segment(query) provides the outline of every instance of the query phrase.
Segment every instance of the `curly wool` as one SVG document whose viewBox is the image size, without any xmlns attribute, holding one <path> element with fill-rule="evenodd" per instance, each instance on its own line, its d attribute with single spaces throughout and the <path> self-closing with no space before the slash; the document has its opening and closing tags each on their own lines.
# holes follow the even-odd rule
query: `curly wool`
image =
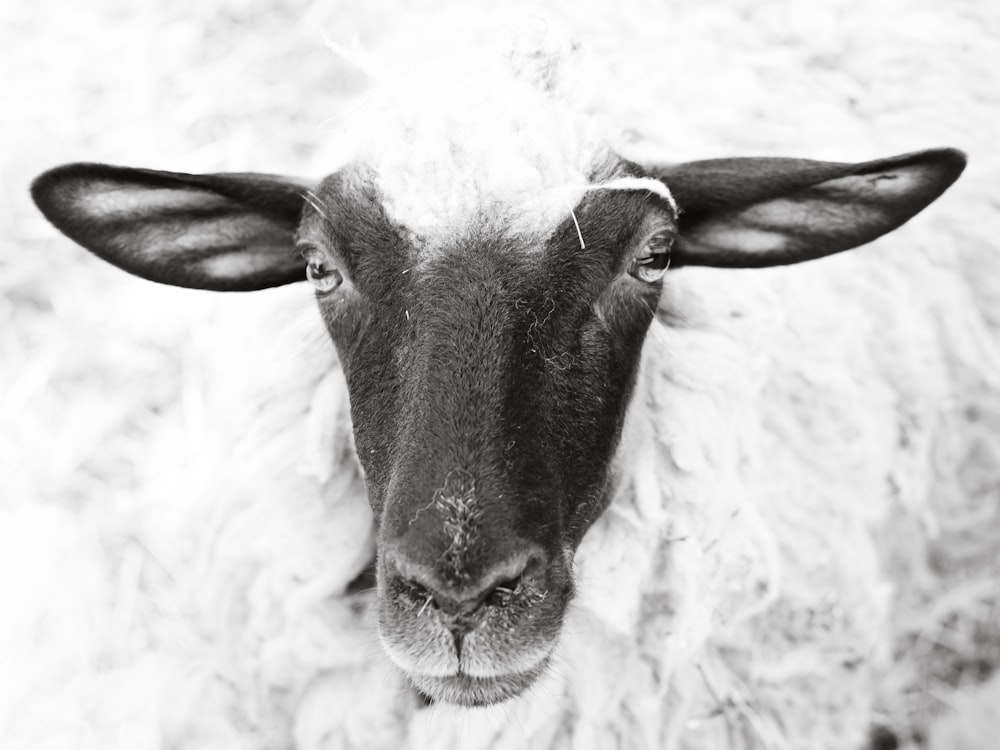
<svg viewBox="0 0 1000 750">
<path fill-rule="evenodd" d="M 662 184 L 651 180 L 633 184 L 613 173 L 615 162 L 610 148 L 613 132 L 598 114 L 592 91 L 601 69 L 554 20 L 537 15 L 471 13 L 456 7 L 439 20 L 443 28 L 489 28 L 491 32 L 434 39 L 402 35 L 383 43 L 380 55 L 362 55 L 332 44 L 337 52 L 364 70 L 371 81 L 369 91 L 336 117 L 337 162 L 361 161 L 375 177 L 388 215 L 412 232 L 416 241 L 428 251 L 479 226 L 539 240 L 548 236 L 594 184 L 613 189 L 652 189 L 672 201 Z"/>
<path fill-rule="evenodd" d="M 891 723 L 922 731 L 929 718 L 914 697 L 929 666 L 920 636 L 959 616 L 973 620 L 962 600 L 938 595 L 949 569 L 978 587 L 975 602 L 988 604 L 998 537 L 996 518 L 977 510 L 1000 479 L 997 431 L 1000 420 L 1000 284 L 989 270 L 998 225 L 986 202 L 996 171 L 973 174 L 962 207 L 951 197 L 878 245 L 805 266 L 744 273 L 689 268 L 672 274 L 648 340 L 617 463 L 615 500 L 584 540 L 576 559 L 577 593 L 551 674 L 524 698 L 486 711 L 420 706 L 380 650 L 370 609 L 372 594 L 346 592 L 373 552 L 372 521 L 352 444 L 345 384 L 307 292 L 292 288 L 221 301 L 189 344 L 184 433 L 165 427 L 141 447 L 140 493 L 76 511 L 51 506 L 5 509 L 0 538 L 7 592 L 26 610 L 42 612 L 10 670 L 33 678 L 6 689 L 10 744 L 38 747 L 312 748 L 839 748 L 859 744 L 877 710 Z M 698 156 L 782 146 L 823 159 L 875 148 L 867 120 L 853 120 L 840 103 L 811 102 L 831 138 L 808 148 L 799 121 L 772 118 L 765 92 L 732 126 L 733 100 L 699 94 L 697 76 L 673 76 L 651 105 L 647 81 L 611 109 L 648 144 L 623 143 L 635 152 Z M 812 12 L 807 27 L 839 24 L 859 46 L 846 65 L 901 77 L 870 18 L 856 8 Z M 640 2 L 644 22 L 629 28 L 630 57 L 637 69 L 652 70 L 662 56 L 664 17 Z M 866 115 L 882 127 L 902 123 L 885 141 L 934 135 L 933 122 L 900 101 Z M 749 44 L 745 19 L 706 9 L 719 49 Z M 959 113 L 969 111 L 964 93 L 929 74 L 925 80 Z M 709 59 L 700 40 L 667 36 L 693 59 Z M 16 573 L 27 559 L 38 571 L 33 591 L 19 589 Z M 613 6 L 594 25 L 626 23 Z M 737 98 L 744 69 L 724 71 Z M 890 14 L 904 24 L 916 16 L 901 4 Z M 929 9 L 934 45 L 946 30 Z M 854 96 L 853 83 L 834 74 L 829 80 Z M 698 116 L 679 117 L 689 100 L 698 103 Z M 935 58 L 935 76 L 952 62 Z M 757 62 L 764 78 L 774 62 Z"/>
<path fill-rule="evenodd" d="M 577 593 L 551 673 L 524 697 L 495 708 L 473 711 L 446 706 L 421 707 L 378 649 L 368 594 L 347 595 L 344 588 L 372 555 L 371 520 L 351 443 L 346 390 L 325 342 L 310 344 L 312 365 L 292 353 L 300 347 L 275 309 L 294 310 L 295 289 L 274 294 L 275 304 L 240 322 L 273 326 L 282 346 L 261 352 L 255 379 L 257 413 L 230 427 L 236 438 L 221 441 L 212 460 L 221 484 L 207 488 L 214 505 L 189 508 L 184 522 L 194 555 L 166 563 L 174 578 L 146 591 L 151 601 L 184 601 L 204 636 L 185 642 L 163 640 L 145 657 L 145 671 L 127 670 L 127 685 L 143 679 L 192 697 L 189 704 L 149 705 L 170 743 L 186 747 L 246 747 L 248 722 L 260 748 L 293 738 L 299 748 L 548 747 L 836 747 L 861 740 L 868 730 L 879 673 L 890 664 L 892 583 L 880 565 L 886 551 L 879 531 L 889 515 L 926 507 L 926 448 L 956 406 L 949 401 L 952 370 L 973 368 L 998 352 L 980 348 L 983 330 L 952 331 L 953 337 L 911 335 L 969 321 L 969 299 L 932 288 L 942 281 L 922 252 L 860 253 L 812 266 L 740 274 L 690 269 L 674 275 L 646 346 L 639 381 L 619 452 L 615 501 L 588 534 L 576 557 Z M 212 399 L 222 415 L 234 413 L 224 400 L 247 398 L 227 387 L 235 373 L 217 372 L 209 380 L 221 384 Z M 926 299 L 920 310 L 901 318 L 895 310 L 917 294 Z M 163 539 L 162 517 L 145 518 L 149 537 Z M 242 487 L 231 483 L 248 466 L 257 467 Z"/>
</svg>

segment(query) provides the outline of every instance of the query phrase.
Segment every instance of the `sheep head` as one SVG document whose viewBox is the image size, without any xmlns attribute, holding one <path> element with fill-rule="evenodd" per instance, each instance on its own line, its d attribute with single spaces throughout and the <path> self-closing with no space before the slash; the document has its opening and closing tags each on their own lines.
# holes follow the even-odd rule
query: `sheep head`
<svg viewBox="0 0 1000 750">
<path fill-rule="evenodd" d="M 318 183 L 253 173 L 195 175 L 94 164 L 70 164 L 45 172 L 33 185 L 33 198 L 49 220 L 74 241 L 126 271 L 160 283 L 222 291 L 245 291 L 309 280 L 348 384 L 356 443 L 378 528 L 378 609 L 381 638 L 388 654 L 422 692 L 435 699 L 473 706 L 499 702 L 520 693 L 543 672 L 555 647 L 573 587 L 572 557 L 583 536 L 609 502 L 613 460 L 647 331 L 655 316 L 665 273 L 690 265 L 748 268 L 797 263 L 861 245 L 902 224 L 941 194 L 965 167 L 962 153 L 942 148 L 854 165 L 790 159 L 727 159 L 666 166 L 639 166 L 600 150 L 554 221 L 525 223 L 516 207 L 483 198 L 444 232 L 423 231 L 402 220 L 373 164 L 353 161 Z"/>
</svg>

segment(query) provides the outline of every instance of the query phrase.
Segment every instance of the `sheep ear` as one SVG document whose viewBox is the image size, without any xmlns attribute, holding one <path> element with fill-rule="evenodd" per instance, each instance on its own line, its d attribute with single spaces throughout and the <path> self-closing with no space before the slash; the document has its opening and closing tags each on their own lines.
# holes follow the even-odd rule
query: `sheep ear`
<svg viewBox="0 0 1000 750">
<path fill-rule="evenodd" d="M 294 253 L 294 238 L 308 186 L 287 178 L 257 174 L 217 174 L 197 175 L 84 163 L 59 166 L 40 175 L 31 186 L 32 197 L 44 215 L 63 233 L 98 256 L 131 273 L 153 281 L 177 286 L 223 291 L 247 291 L 282 285 L 304 279 L 304 262 Z"/>
<path fill-rule="evenodd" d="M 797 263 L 830 255 L 867 243 L 905 223 L 943 193 L 959 176 L 967 163 L 964 153 L 954 149 L 935 149 L 856 164 L 777 158 L 740 158 L 699 161 L 651 169 L 649 173 L 667 183 L 680 208 L 680 238 L 674 254 L 674 264 L 740 268 L 764 267 Z"/>
</svg>

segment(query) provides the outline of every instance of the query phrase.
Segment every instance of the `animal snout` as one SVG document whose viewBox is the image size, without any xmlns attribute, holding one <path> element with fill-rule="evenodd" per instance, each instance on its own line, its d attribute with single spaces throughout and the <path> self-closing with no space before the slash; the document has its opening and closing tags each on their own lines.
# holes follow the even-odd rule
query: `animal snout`
<svg viewBox="0 0 1000 750">
<path fill-rule="evenodd" d="M 501 533 L 488 534 L 482 529 L 474 543 L 463 546 L 460 552 L 434 532 L 408 533 L 382 544 L 378 563 L 380 636 L 390 658 L 407 674 L 420 691 L 438 700 L 465 705 L 487 705 L 519 694 L 543 672 L 553 649 L 572 590 L 572 579 L 562 557 L 556 557 L 543 546 L 516 535 L 509 527 Z"/>
<path fill-rule="evenodd" d="M 396 590 L 400 598 L 409 599 L 411 605 L 419 607 L 421 612 L 433 608 L 454 634 L 459 635 L 473 630 L 492 609 L 506 607 L 523 590 L 526 580 L 540 575 L 544 569 L 544 555 L 539 549 L 526 549 L 505 555 L 500 559 L 457 568 L 442 561 L 431 563 L 419 561 L 400 544 L 386 551 L 385 558 L 389 587 Z"/>
</svg>

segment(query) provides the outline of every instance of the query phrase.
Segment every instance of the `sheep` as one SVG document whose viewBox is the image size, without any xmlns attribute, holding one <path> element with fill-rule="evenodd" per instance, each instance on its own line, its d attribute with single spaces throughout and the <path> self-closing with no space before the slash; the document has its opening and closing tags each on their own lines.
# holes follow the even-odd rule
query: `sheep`
<svg viewBox="0 0 1000 750">
<path fill-rule="evenodd" d="M 936 150 L 855 165 L 765 159 L 640 168 L 595 144 L 534 174 L 499 147 L 486 155 L 485 171 L 470 175 L 443 169 L 437 177 L 440 192 L 413 190 L 417 171 L 394 154 L 347 166 L 320 185 L 265 176 L 205 176 L 80 165 L 51 170 L 33 188 L 40 207 L 65 232 L 91 250 L 132 272 L 162 282 L 213 289 L 251 289 L 310 278 L 346 373 L 359 456 L 378 523 L 380 598 L 377 606 L 388 655 L 415 674 L 416 686 L 436 700 L 473 703 L 507 700 L 533 680 L 558 677 L 535 657 L 524 680 L 472 686 L 436 681 L 412 667 L 422 659 L 436 670 L 444 653 L 482 660 L 529 659 L 517 650 L 528 633 L 548 652 L 563 617 L 580 619 L 598 637 L 585 649 L 573 642 L 571 626 L 558 667 L 585 681 L 593 659 L 613 660 L 624 635 L 642 629 L 632 663 L 637 681 L 600 695 L 614 698 L 611 709 L 593 703 L 576 707 L 589 718 L 580 724 L 574 742 L 591 732 L 596 747 L 609 730 L 603 720 L 632 742 L 676 741 L 680 727 L 664 708 L 704 701 L 692 684 L 700 677 L 734 703 L 742 721 L 767 741 L 777 731 L 773 714 L 740 704 L 739 668 L 728 671 L 725 635 L 699 642 L 709 624 L 718 632 L 742 622 L 759 649 L 783 631 L 763 628 L 774 624 L 783 608 L 830 618 L 829 628 L 862 631 L 879 613 L 858 609 L 828 614 L 774 588 L 789 556 L 766 531 L 787 520 L 773 508 L 759 507 L 747 487 L 767 482 L 753 461 L 753 425 L 738 422 L 733 436 L 722 419 L 724 406 L 746 402 L 755 394 L 744 373 L 712 369 L 717 342 L 701 342 L 712 314 L 686 296 L 698 283 L 697 266 L 760 267 L 812 259 L 812 254 L 834 254 L 893 228 L 932 201 L 957 175 L 965 162 L 952 150 Z M 503 461 L 477 454 L 459 461 L 420 450 L 425 434 L 434 449 L 463 443 L 496 444 L 488 410 L 463 423 L 468 404 L 490 404 L 497 373 L 481 375 L 476 367 L 507 360 L 538 363 L 538 383 L 560 382 L 575 421 L 543 435 L 563 460 L 582 454 L 588 459 L 561 469 L 535 469 L 560 478 L 549 487 L 585 481 L 562 514 L 573 522 L 562 528 L 559 515 L 520 516 L 482 498 L 505 491 Z M 399 265 L 387 288 L 415 305 L 391 310 L 393 328 L 377 339 L 393 340 L 393 331 L 433 331 L 431 339 L 415 333 L 417 353 L 400 353 L 400 344 L 367 362 L 379 368 L 394 357 L 408 357 L 426 379 L 401 382 L 410 401 L 392 395 L 360 369 L 352 382 L 354 328 L 380 319 L 376 313 L 365 323 L 351 309 L 358 307 L 356 279 L 380 277 L 382 266 L 368 268 L 330 257 L 330 231 L 338 246 L 377 242 L 415 256 L 413 265 Z M 792 189 L 820 196 L 805 214 L 837 217 L 842 193 L 885 202 L 847 233 L 840 223 L 800 240 L 816 223 L 798 223 L 787 235 L 773 221 L 802 215 L 784 200 Z M 553 257 L 563 266 L 544 289 L 582 278 L 613 291 L 593 302 L 582 286 L 554 297 L 514 283 L 531 279 L 534 265 L 504 274 L 502 263 Z M 585 298 L 598 325 L 586 356 L 561 349 L 552 329 L 569 326 L 565 309 Z M 618 568 L 643 572 L 643 592 L 616 592 L 593 568 L 623 558 Z M 467 614 L 521 629 L 513 642 L 495 633 L 493 644 L 475 641 L 481 624 L 461 622 Z M 541 455 L 540 434 L 500 433 L 529 449 L 511 460 L 523 469 Z M 538 722 L 556 698 L 527 694 L 536 737 L 561 730 Z M 571 552 L 578 548 L 576 577 L 589 583 L 576 613 L 569 612 Z M 621 367 L 573 382 L 571 377 L 606 346 L 604 367 Z M 427 363 L 452 362 L 467 346 L 480 356 L 471 356 L 450 380 Z M 505 555 L 513 541 L 502 533 L 559 530 Z M 342 421 L 343 388 L 325 379 L 321 391 Z M 516 339 L 523 348 L 487 355 L 473 347 Z M 522 95 L 531 102 L 556 69 L 547 67 Z M 845 532 L 864 538 L 857 508 L 845 513 Z M 403 462 L 381 457 L 396 427 Z M 326 686 L 304 701 L 305 713 L 323 711 Z M 740 233 L 755 239 L 754 254 L 724 244 Z M 751 188 L 728 186 L 741 169 L 761 177 Z M 422 299 L 416 289 L 450 277 L 447 290 Z M 627 248 L 618 269 L 600 269 L 613 247 Z M 536 633 L 508 612 L 545 615 Z M 720 281 L 737 313 L 741 290 L 737 282 Z M 394 410 L 375 409 L 370 390 L 399 404 Z M 704 433 L 673 432 L 675 424 L 709 423 Z M 432 653 L 415 653 L 413 630 L 431 642 Z M 793 747 L 810 729 L 792 726 L 786 732 Z M 392 486 L 401 472 L 420 492 Z M 488 304 L 482 293 L 499 286 L 500 303 Z M 600 336 L 633 339 L 622 351 Z M 455 599 L 469 580 L 475 590 L 469 601 Z M 477 610 L 462 612 L 467 603 L 497 597 Z M 608 649 L 597 656 L 590 649 L 603 635 Z M 689 655 L 704 647 L 704 657 L 693 670 Z M 514 320 L 511 335 L 490 320 Z M 471 399 L 469 389 L 484 381 L 486 393 Z M 699 403 L 698 394 L 715 393 L 717 404 Z M 496 726 L 486 736 L 516 741 Z M 871 591 L 856 593 L 859 601 L 878 601 Z M 294 234 L 305 257 L 289 252 Z M 580 416 L 589 401 L 605 409 Z M 724 585 L 741 580 L 744 589 L 723 592 Z M 536 415 L 554 407 L 530 401 Z M 653 700 L 642 701 L 642 686 L 650 686 Z M 753 704 L 769 706 L 766 696 L 754 695 Z M 463 237 L 461 254 L 448 246 Z"/>
</svg>

